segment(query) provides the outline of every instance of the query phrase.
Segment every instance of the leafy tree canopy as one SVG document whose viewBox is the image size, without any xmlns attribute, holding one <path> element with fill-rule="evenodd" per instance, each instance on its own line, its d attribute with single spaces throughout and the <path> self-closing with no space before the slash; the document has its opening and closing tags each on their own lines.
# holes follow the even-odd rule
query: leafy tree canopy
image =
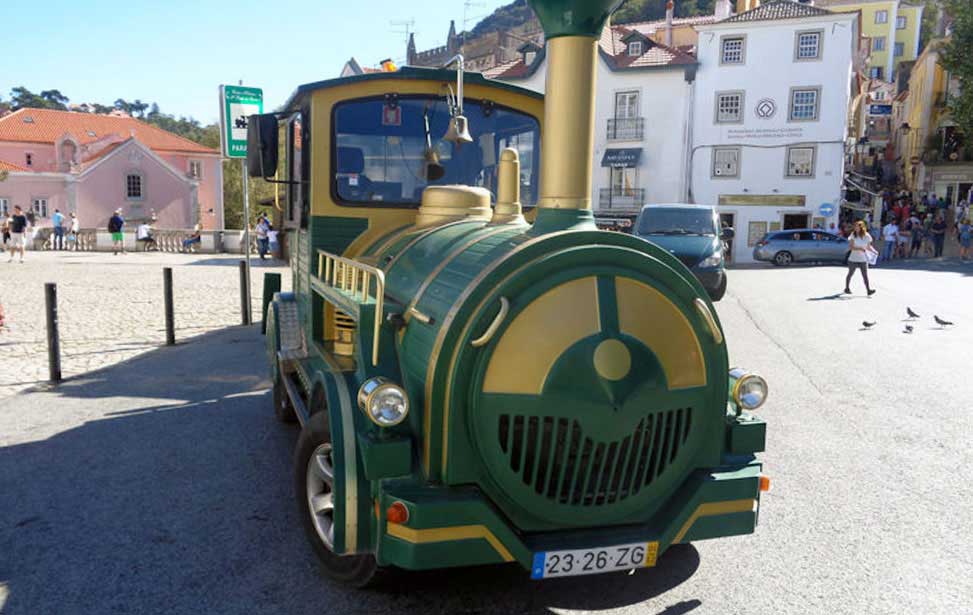
<svg viewBox="0 0 973 615">
<path fill-rule="evenodd" d="M 959 84 L 959 95 L 950 97 L 949 110 L 952 118 L 956 123 L 960 131 L 969 139 L 973 134 L 973 55 L 970 51 L 973 47 L 973 3 L 968 0 L 944 0 L 943 5 L 952 22 L 952 33 L 946 41 L 941 53 L 941 64 Z"/>
</svg>

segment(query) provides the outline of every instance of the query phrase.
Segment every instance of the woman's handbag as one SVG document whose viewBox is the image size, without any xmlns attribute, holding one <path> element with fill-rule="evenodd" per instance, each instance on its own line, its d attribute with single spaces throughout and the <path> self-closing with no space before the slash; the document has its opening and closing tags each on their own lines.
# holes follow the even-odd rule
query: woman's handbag
<svg viewBox="0 0 973 615">
<path fill-rule="evenodd" d="M 869 245 L 865 251 L 866 259 L 869 266 L 875 266 L 878 260 L 879 254 L 874 248 Z"/>
</svg>

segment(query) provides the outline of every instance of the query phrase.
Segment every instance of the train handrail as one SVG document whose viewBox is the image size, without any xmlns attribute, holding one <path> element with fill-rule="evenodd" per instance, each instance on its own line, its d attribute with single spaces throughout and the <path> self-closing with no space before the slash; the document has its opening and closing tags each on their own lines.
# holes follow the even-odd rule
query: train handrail
<svg viewBox="0 0 973 615">
<path fill-rule="evenodd" d="M 372 365 L 377 366 L 379 361 L 380 331 L 383 315 L 385 287 L 385 276 L 382 270 L 348 258 L 342 257 L 318 248 L 318 279 L 323 283 L 337 290 L 350 294 L 353 299 L 357 297 L 363 302 L 373 299 L 375 303 L 372 355 Z M 371 291 L 373 279 L 375 288 L 374 295 Z"/>
</svg>

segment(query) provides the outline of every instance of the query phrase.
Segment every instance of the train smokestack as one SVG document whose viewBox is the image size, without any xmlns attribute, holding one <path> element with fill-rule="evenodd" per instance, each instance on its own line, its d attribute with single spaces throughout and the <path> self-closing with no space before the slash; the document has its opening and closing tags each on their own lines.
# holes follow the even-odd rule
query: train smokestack
<svg viewBox="0 0 973 615">
<path fill-rule="evenodd" d="M 540 183 L 541 192 L 537 222 L 537 227 L 548 228 L 569 225 L 591 217 L 591 163 L 594 135 L 594 100 L 597 56 L 597 41 L 608 17 L 624 0 L 528 0 L 543 28 L 547 42 L 547 56 L 548 60 Z"/>
</svg>

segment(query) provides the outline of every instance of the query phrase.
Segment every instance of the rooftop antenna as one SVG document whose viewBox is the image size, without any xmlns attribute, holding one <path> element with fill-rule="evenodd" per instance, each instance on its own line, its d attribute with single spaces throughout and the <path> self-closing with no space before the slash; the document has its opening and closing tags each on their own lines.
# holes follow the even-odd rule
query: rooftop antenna
<svg viewBox="0 0 973 615">
<path fill-rule="evenodd" d="M 469 21 L 478 20 L 487 15 L 470 16 L 469 14 L 471 9 L 476 8 L 481 8 L 486 6 L 486 2 L 475 0 L 464 0 L 464 5 L 461 37 L 463 37 L 463 41 L 465 44 L 465 33 L 469 31 Z"/>
<path fill-rule="evenodd" d="M 410 35 L 414 32 L 415 19 L 413 18 L 403 20 L 393 20 L 388 23 L 393 28 L 392 33 L 403 35 L 404 43 L 407 46 Z"/>
</svg>

